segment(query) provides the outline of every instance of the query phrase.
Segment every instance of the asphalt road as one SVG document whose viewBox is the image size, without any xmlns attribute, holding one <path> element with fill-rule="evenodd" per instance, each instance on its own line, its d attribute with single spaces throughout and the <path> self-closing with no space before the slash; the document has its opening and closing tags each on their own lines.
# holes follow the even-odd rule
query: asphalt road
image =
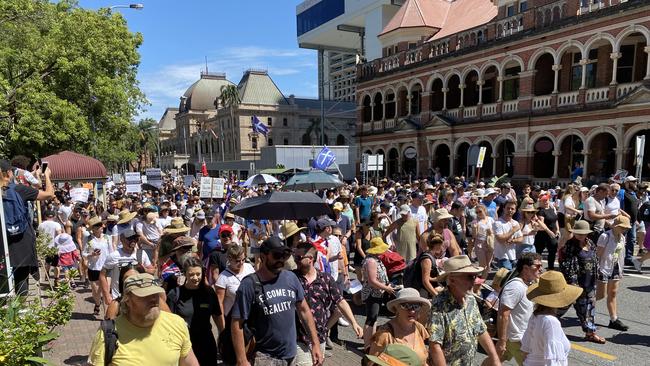
<svg viewBox="0 0 650 366">
<path fill-rule="evenodd" d="M 619 318 L 630 327 L 626 333 L 607 328 L 609 317 L 604 299 L 597 303 L 596 323 L 599 327 L 598 334 L 606 338 L 607 343 L 602 345 L 584 341 L 584 337 L 573 307 L 561 319 L 564 330 L 572 345 L 569 365 L 610 365 L 633 366 L 650 365 L 650 266 L 646 265 L 644 269 L 645 274 L 640 274 L 632 268 L 627 268 L 618 294 L 618 308 Z M 326 360 L 326 364 L 359 364 L 360 358 L 362 341 L 354 339 L 351 329 L 340 327 L 340 338 L 346 341 L 346 345 L 342 347 L 337 347 L 332 351 L 333 355 Z M 381 324 L 389 320 L 388 314 L 383 314 L 377 324 Z M 363 326 L 365 319 L 364 315 L 356 315 L 357 321 Z M 354 308 L 356 314 L 363 314 L 361 308 Z M 485 356 L 481 354 L 476 357 L 479 362 Z M 503 365 L 517 365 L 513 362 L 508 362 Z"/>
</svg>

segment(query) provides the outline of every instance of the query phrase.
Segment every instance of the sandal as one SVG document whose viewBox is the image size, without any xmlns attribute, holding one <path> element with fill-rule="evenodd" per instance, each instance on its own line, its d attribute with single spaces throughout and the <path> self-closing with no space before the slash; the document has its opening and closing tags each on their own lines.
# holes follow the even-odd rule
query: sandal
<svg viewBox="0 0 650 366">
<path fill-rule="evenodd" d="M 605 344 L 606 342 L 605 338 L 601 337 L 594 333 L 588 333 L 587 335 L 586 333 L 585 339 L 586 341 L 595 343 L 600 344 Z"/>
</svg>

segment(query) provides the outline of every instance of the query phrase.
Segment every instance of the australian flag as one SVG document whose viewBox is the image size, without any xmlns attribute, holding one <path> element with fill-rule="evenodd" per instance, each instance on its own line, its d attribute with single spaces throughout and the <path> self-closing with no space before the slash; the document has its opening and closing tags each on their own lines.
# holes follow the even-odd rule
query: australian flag
<svg viewBox="0 0 650 366">
<path fill-rule="evenodd" d="M 313 167 L 322 170 L 326 170 L 331 164 L 335 162 L 336 158 L 335 154 L 325 145 L 313 162 Z"/>
<path fill-rule="evenodd" d="M 260 121 L 257 117 L 253 115 L 252 118 L 252 125 L 253 131 L 260 133 L 266 137 L 268 135 L 269 129 L 269 128 Z"/>
</svg>

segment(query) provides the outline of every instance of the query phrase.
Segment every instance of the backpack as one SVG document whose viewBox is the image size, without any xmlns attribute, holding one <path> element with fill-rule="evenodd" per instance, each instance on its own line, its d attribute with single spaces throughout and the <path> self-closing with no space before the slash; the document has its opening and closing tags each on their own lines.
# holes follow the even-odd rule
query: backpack
<svg viewBox="0 0 650 366">
<path fill-rule="evenodd" d="M 230 313 L 226 315 L 226 326 L 223 332 L 220 333 L 218 339 L 218 350 L 223 362 L 226 364 L 235 364 L 237 361 L 232 336 L 231 324 L 232 320 L 231 316 L 232 308 Z M 257 315 L 261 313 L 260 309 L 251 310 L 249 318 L 244 322 L 243 331 L 245 348 L 248 356 L 251 356 L 255 350 L 255 343 L 254 332 L 255 330 L 252 326 Z M 260 279 L 257 273 L 248 275 L 253 277 L 255 298 L 254 304 L 258 304 L 259 306 L 265 306 L 267 303 L 267 299 Z M 259 304 L 258 302 L 260 298 L 263 298 L 263 304 Z"/>
<path fill-rule="evenodd" d="M 25 203 L 16 190 L 16 184 L 12 181 L 4 191 L 2 196 L 6 230 L 8 236 L 18 236 L 23 234 L 27 229 L 30 223 L 29 220 L 29 215 Z"/>
<path fill-rule="evenodd" d="M 118 342 L 118 335 L 116 331 L 114 318 L 109 320 L 102 320 L 100 325 L 103 332 L 104 338 L 104 345 L 105 349 L 104 354 L 104 365 L 110 365 L 113 357 L 118 347 L 117 340 Z"/>
<path fill-rule="evenodd" d="M 388 277 L 390 277 L 395 274 L 404 270 L 406 267 L 405 259 L 398 253 L 394 251 L 388 250 L 378 257 L 384 265 L 386 269 Z"/>
<path fill-rule="evenodd" d="M 421 254 L 410 262 L 404 271 L 404 280 L 403 278 L 404 287 L 409 287 L 414 288 L 419 290 L 423 288 L 421 277 L 421 261 L 427 256 L 431 261 L 433 266 L 435 266 L 435 259 L 430 253 L 426 252 L 422 252 Z"/>
<path fill-rule="evenodd" d="M 638 219 L 643 222 L 650 221 L 650 201 L 649 201 L 642 204 L 638 211 Z"/>
</svg>

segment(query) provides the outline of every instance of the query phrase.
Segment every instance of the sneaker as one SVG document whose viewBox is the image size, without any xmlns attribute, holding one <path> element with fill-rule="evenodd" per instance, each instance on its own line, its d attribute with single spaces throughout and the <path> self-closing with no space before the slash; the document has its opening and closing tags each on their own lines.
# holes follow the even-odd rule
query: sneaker
<svg viewBox="0 0 650 366">
<path fill-rule="evenodd" d="M 350 326 L 350 323 L 345 319 L 341 317 L 338 320 L 338 324 L 341 326 L 346 327 Z"/>
<path fill-rule="evenodd" d="M 326 340 L 326 350 L 332 350 L 333 348 L 333 344 L 329 337 Z"/>
<path fill-rule="evenodd" d="M 613 321 L 610 320 L 608 327 L 612 329 L 623 331 L 627 331 L 629 328 L 629 327 L 623 324 L 620 320 L 621 319 L 615 319 L 617 320 Z"/>
<path fill-rule="evenodd" d="M 635 269 L 639 272 L 643 271 L 642 270 L 642 264 L 637 258 L 633 257 L 632 259 L 631 257 L 631 261 Z"/>
</svg>

